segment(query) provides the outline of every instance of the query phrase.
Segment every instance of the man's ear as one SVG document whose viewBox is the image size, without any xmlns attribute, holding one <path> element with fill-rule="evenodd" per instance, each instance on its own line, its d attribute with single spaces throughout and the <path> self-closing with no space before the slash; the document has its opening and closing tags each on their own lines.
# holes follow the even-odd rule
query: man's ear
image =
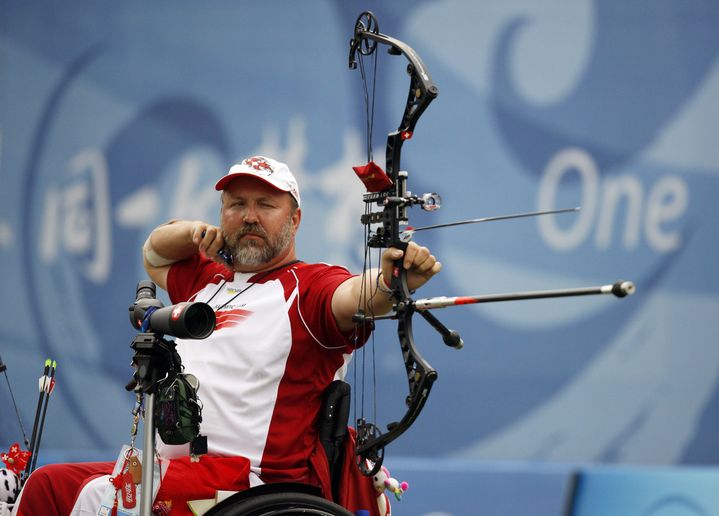
<svg viewBox="0 0 719 516">
<path fill-rule="evenodd" d="M 300 208 L 298 208 L 292 216 L 291 218 L 293 225 L 295 235 L 298 230 L 300 224 L 301 218 L 302 213 Z"/>
</svg>

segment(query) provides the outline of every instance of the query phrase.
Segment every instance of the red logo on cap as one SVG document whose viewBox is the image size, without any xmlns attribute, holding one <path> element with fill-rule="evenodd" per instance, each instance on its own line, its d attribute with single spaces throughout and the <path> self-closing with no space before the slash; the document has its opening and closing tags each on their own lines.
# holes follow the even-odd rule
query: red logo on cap
<svg viewBox="0 0 719 516">
<path fill-rule="evenodd" d="M 242 163 L 258 171 L 263 171 L 268 172 L 268 175 L 272 174 L 274 171 L 272 167 L 264 158 L 260 157 L 251 157 L 253 158 L 246 158 Z"/>
</svg>

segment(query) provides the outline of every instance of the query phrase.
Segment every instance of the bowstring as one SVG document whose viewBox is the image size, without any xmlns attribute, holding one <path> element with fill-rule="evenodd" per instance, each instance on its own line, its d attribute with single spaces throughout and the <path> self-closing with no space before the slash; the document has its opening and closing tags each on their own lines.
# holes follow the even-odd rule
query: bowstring
<svg viewBox="0 0 719 516">
<path fill-rule="evenodd" d="M 376 49 L 372 54 L 372 71 L 371 90 L 368 85 L 367 73 L 361 49 L 357 52 L 364 97 L 366 132 L 366 151 L 368 163 L 373 161 L 373 136 L 376 90 L 376 81 L 378 61 L 378 53 Z M 370 289 L 369 296 L 367 290 L 367 272 L 372 269 L 372 254 L 368 244 L 371 234 L 370 224 L 366 224 L 364 230 L 364 251 L 362 281 L 359 304 L 364 300 L 365 307 L 372 311 L 368 315 L 373 318 L 375 314 L 370 308 L 372 300 L 377 293 L 377 289 Z M 372 391 L 372 402 L 373 422 L 377 422 L 376 373 L 376 352 L 374 330 L 371 335 Z M 361 390 L 360 418 L 364 419 L 365 405 L 367 354 L 366 345 L 362 347 Z M 369 215 L 371 211 L 371 204 L 365 203 L 365 214 Z M 355 383 L 357 380 L 357 360 L 354 364 L 354 371 Z M 355 403 L 354 410 L 357 415 L 357 397 L 354 396 Z"/>
<path fill-rule="evenodd" d="M 364 236 L 365 242 L 363 264 L 362 282 L 360 296 L 360 305 L 365 298 L 365 307 L 368 311 L 367 315 L 372 321 L 375 315 L 372 303 L 374 298 L 379 292 L 378 287 L 371 288 L 372 281 L 368 288 L 367 272 L 373 269 L 373 258 L 371 248 L 367 245 L 371 232 L 369 225 L 366 225 L 364 229 Z M 375 336 L 374 331 L 370 334 L 371 358 L 372 384 L 372 419 L 373 423 L 377 421 L 377 400 L 376 355 Z M 361 400 L 361 408 L 360 417 L 364 419 L 365 399 L 366 385 L 367 353 L 365 344 L 362 348 L 361 389 L 362 389 Z M 378 248 L 376 262 L 378 268 L 381 262 L 380 255 L 380 251 Z M 370 204 L 366 204 L 365 213 L 369 214 L 371 210 Z M 357 378 L 357 364 L 355 360 L 355 381 Z M 357 414 L 356 404 L 355 406 L 355 414 Z"/>
</svg>

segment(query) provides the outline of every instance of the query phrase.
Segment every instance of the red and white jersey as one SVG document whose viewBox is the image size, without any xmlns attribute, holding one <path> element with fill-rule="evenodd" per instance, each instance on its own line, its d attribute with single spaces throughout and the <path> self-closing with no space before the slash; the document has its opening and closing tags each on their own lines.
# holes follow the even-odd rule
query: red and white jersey
<svg viewBox="0 0 719 516">
<path fill-rule="evenodd" d="M 185 301 L 205 301 L 215 310 L 217 319 L 216 330 L 205 340 L 177 340 L 177 349 L 181 356 L 185 371 L 196 376 L 200 383 L 198 394 L 203 405 L 201 433 L 208 437 L 208 452 L 215 455 L 247 457 L 251 463 L 251 469 L 265 481 L 307 481 L 308 459 L 315 446 L 317 437 L 316 422 L 324 391 L 331 381 L 343 378 L 353 350 L 364 342 L 366 336 L 355 339 L 354 332 L 344 333 L 337 328 L 331 309 L 331 299 L 336 288 L 352 276 L 346 269 L 324 264 L 295 263 L 269 273 L 240 273 L 231 271 L 205 257 L 199 255 L 172 265 L 167 282 L 171 303 Z M 168 446 L 158 440 L 158 451 L 164 459 L 188 454 L 188 446 Z"/>
</svg>

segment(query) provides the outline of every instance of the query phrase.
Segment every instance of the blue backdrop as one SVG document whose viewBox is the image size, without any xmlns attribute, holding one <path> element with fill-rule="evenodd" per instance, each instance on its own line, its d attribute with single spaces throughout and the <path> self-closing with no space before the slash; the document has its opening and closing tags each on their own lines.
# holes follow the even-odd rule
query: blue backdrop
<svg viewBox="0 0 719 516">
<path fill-rule="evenodd" d="M 0 1 L 0 286 L 0 349 L 28 432 L 37 402 L 36 383 L 46 356 L 58 360 L 57 388 L 50 404 L 41 452 L 45 459 L 111 458 L 128 438 L 132 397 L 122 389 L 130 374 L 132 328 L 126 315 L 137 281 L 144 278 L 139 248 L 153 226 L 175 216 L 217 221 L 218 197 L 211 185 L 233 163 L 251 154 L 266 154 L 289 163 L 299 180 L 304 203 L 298 253 L 303 260 L 338 263 L 359 272 L 362 258 L 361 185 L 349 167 L 364 163 L 363 105 L 358 72 L 347 70 L 348 43 L 357 14 L 370 8 L 378 15 L 381 31 L 407 42 L 422 56 L 441 91 L 404 147 L 403 168 L 410 170 L 413 190 L 442 193 L 445 206 L 426 223 L 580 205 L 578 214 L 453 228 L 416 236 L 442 260 L 445 269 L 421 295 L 455 295 L 596 285 L 622 278 L 635 280 L 638 294 L 622 302 L 604 297 L 533 301 L 448 309 L 437 314 L 462 334 L 467 346 L 459 352 L 445 348 L 431 332 L 419 332 L 422 352 L 439 371 L 439 379 L 418 424 L 387 450 L 390 457 L 638 464 L 717 464 L 719 460 L 719 273 L 719 159 L 716 136 L 719 132 L 719 3 L 708 0 L 571 1 L 288 1 L 144 2 L 79 1 L 75 3 Z M 385 134 L 398 126 L 407 90 L 404 60 L 381 53 L 378 67 L 374 154 L 383 156 Z M 375 341 L 379 421 L 390 422 L 403 412 L 404 372 L 393 328 L 382 327 Z M 0 449 L 21 436 L 6 386 L 0 387 Z"/>
</svg>

